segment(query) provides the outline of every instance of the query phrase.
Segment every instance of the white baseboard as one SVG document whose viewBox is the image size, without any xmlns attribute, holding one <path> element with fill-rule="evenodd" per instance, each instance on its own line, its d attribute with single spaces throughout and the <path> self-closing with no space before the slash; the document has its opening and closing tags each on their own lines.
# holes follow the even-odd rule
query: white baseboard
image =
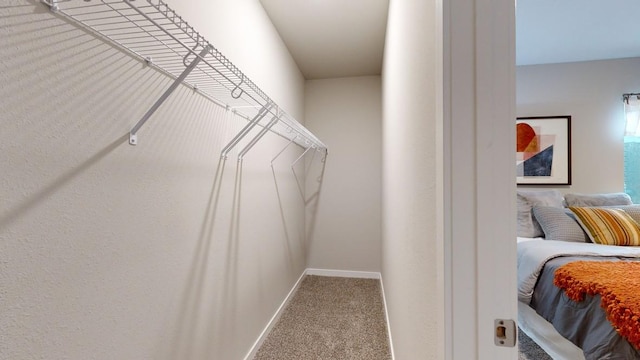
<svg viewBox="0 0 640 360">
<path fill-rule="evenodd" d="M 307 275 L 328 276 L 337 277 L 364 278 L 369 279 L 380 279 L 382 275 L 378 272 L 351 271 L 345 270 L 321 269 L 312 268 L 307 268 L 305 271 L 306 276 Z"/>
<path fill-rule="evenodd" d="M 379 279 L 381 283 L 381 289 L 388 334 L 389 343 L 392 360 L 395 359 L 392 345 L 387 306 L 380 272 L 349 271 L 345 270 L 319 269 L 306 268 L 303 272 L 278 308 L 245 357 L 244 360 L 251 360 L 256 354 L 258 350 L 275 324 L 276 324 L 282 313 L 298 288 L 303 278 L 307 275 L 342 277 L 358 278 L 375 279 Z"/>
<path fill-rule="evenodd" d="M 380 276 L 380 283 L 383 303 L 384 309 L 385 319 L 387 327 L 387 332 L 390 352 L 391 354 L 391 360 L 395 359 L 393 343 L 392 340 L 389 316 L 386 299 L 383 283 L 382 276 Z"/>
<path fill-rule="evenodd" d="M 306 274 L 306 270 L 302 272 L 302 273 L 296 282 L 274 314 L 251 348 L 247 354 L 244 358 L 244 360 L 250 360 L 254 358 L 257 352 L 271 330 L 275 325 L 279 319 L 282 313 L 298 288 L 302 280 Z"/>
</svg>

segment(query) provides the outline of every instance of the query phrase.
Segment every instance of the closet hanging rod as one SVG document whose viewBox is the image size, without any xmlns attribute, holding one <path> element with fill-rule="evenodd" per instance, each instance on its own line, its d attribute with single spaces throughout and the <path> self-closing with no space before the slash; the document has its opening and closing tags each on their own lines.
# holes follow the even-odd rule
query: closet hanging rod
<svg viewBox="0 0 640 360">
<path fill-rule="evenodd" d="M 253 118 L 264 108 L 268 106 L 272 115 L 278 117 L 279 121 L 269 127 L 270 131 L 294 142 L 301 147 L 327 148 L 319 139 L 284 111 L 243 73 L 162 0 L 40 0 L 52 10 L 102 39 L 113 44 L 175 80 L 182 79 L 174 87 L 182 83 L 219 105 L 232 109 L 238 115 L 248 121 Z M 132 130 L 134 136 L 151 114 L 145 115 Z M 163 101 L 159 100 L 149 110 L 152 114 Z M 185 75 L 185 69 L 198 60 L 191 70 Z M 269 125 L 266 121 L 255 125 L 263 128 Z M 203 53 L 204 48 L 211 50 Z"/>
</svg>

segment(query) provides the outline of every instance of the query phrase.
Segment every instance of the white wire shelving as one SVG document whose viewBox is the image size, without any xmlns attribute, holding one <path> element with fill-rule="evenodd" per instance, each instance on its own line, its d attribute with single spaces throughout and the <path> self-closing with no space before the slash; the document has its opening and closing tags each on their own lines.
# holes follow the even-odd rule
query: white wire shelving
<svg viewBox="0 0 640 360">
<path fill-rule="evenodd" d="M 134 146 L 138 143 L 137 132 L 178 86 L 182 84 L 197 91 L 217 104 L 225 107 L 249 122 L 220 153 L 225 158 L 232 149 L 255 128 L 261 128 L 238 154 L 240 160 L 269 130 L 308 150 L 313 149 L 326 153 L 326 146 L 313 134 L 283 110 L 233 64 L 162 0 L 40 0 L 53 11 L 69 19 L 107 41 L 113 43 L 174 79 L 171 85 L 131 129 L 129 143 Z"/>
</svg>

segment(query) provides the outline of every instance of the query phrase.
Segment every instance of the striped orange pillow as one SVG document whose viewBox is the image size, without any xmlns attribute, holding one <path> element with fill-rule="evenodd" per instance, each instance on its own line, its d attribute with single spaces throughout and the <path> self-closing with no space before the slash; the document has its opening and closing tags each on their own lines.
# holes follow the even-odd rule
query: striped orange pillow
<svg viewBox="0 0 640 360">
<path fill-rule="evenodd" d="M 593 243 L 605 245 L 615 245 L 640 246 L 640 225 L 633 220 L 624 210 L 612 208 L 582 207 L 569 207 L 582 227 L 589 236 Z"/>
</svg>

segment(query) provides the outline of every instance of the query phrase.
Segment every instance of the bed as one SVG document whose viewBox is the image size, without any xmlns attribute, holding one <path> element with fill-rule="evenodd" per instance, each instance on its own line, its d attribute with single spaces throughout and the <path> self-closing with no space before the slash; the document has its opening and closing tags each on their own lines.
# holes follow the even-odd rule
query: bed
<svg viewBox="0 0 640 360">
<path fill-rule="evenodd" d="M 606 359 L 640 359 L 640 353 L 624 338 L 618 334 L 606 317 L 605 312 L 600 305 L 600 295 L 586 296 L 584 301 L 580 302 L 573 301 L 566 296 L 563 290 L 554 285 L 554 273 L 562 265 L 577 261 L 640 261 L 640 248 L 634 247 L 609 246 L 605 245 L 548 240 L 533 240 L 518 243 L 518 294 L 520 323 L 523 330 L 555 359 L 578 359 L 583 358 L 587 360 Z M 551 324 L 557 333 L 575 345 L 559 344 L 560 339 L 548 329 L 546 334 L 531 333 L 540 327 L 541 319 Z M 527 308 L 533 310 L 540 318 L 532 317 Z M 578 357 L 575 346 L 581 349 L 582 357 Z"/>
<path fill-rule="evenodd" d="M 638 325 L 633 331 L 620 326 L 620 321 L 612 325 L 610 304 L 606 310 L 601 307 L 602 300 L 611 301 L 610 292 L 603 292 L 604 300 L 599 292 L 583 293 L 580 299 L 575 295 L 585 289 L 592 289 L 591 278 L 615 278 L 605 272 L 617 267 L 640 266 L 640 215 L 640 205 L 620 204 L 589 204 L 585 207 L 567 206 L 565 199 L 540 202 L 538 197 L 528 210 L 534 224 L 526 224 L 532 229 L 538 228 L 538 232 L 527 233 L 520 228 L 522 217 L 519 198 L 519 234 L 532 235 L 518 238 L 517 252 L 518 264 L 518 294 L 519 328 L 536 342 L 554 359 L 586 360 L 615 359 L 640 359 L 639 343 L 640 333 L 640 319 L 632 320 L 633 326 Z M 596 230 L 590 228 L 589 218 L 581 218 L 582 210 L 599 214 L 613 214 L 626 220 L 631 231 L 638 231 L 625 241 L 624 245 L 607 243 L 603 238 L 599 238 Z M 588 287 L 573 289 L 580 278 L 589 283 Z M 593 269 L 597 269 L 598 273 L 588 273 Z"/>
</svg>

